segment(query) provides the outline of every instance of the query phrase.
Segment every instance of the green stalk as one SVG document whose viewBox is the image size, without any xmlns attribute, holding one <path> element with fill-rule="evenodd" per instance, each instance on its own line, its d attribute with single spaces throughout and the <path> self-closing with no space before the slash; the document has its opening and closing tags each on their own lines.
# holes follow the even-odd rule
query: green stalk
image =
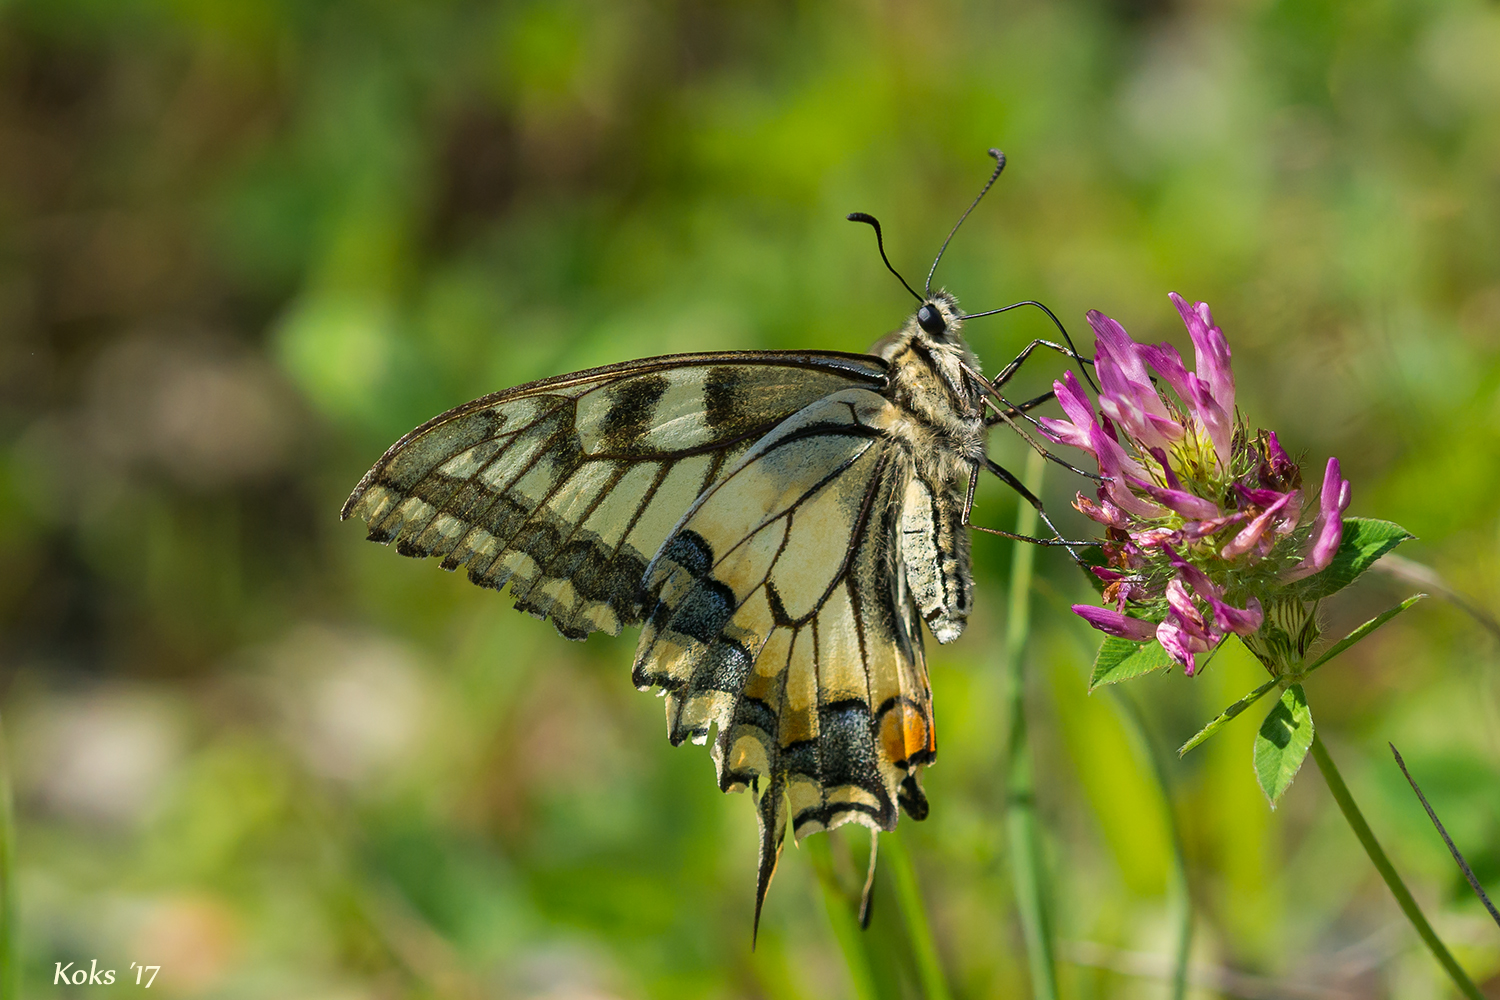
<svg viewBox="0 0 1500 1000">
<path fill-rule="evenodd" d="M 1383 878 L 1410 922 L 1461 992 L 1472 1000 L 1484 1000 L 1483 995 L 1437 936 L 1374 836 L 1319 736 L 1315 732 L 1310 751 L 1344 816 L 1372 862 Z"/>
<path fill-rule="evenodd" d="M 0 1000 L 17 1000 L 20 996 L 20 973 L 18 963 L 17 894 L 15 880 L 15 831 L 13 801 L 8 758 L 3 729 L 0 729 Z"/>
<path fill-rule="evenodd" d="M 1022 925 L 1035 1000 L 1057 1000 L 1058 990 L 1048 891 L 1035 808 L 1035 785 L 1028 739 L 1025 709 L 1025 673 L 1024 654 L 1029 632 L 1029 611 L 1034 549 L 1029 543 L 1017 542 L 1012 566 L 1004 663 L 1009 682 L 1009 726 L 1006 817 L 1011 869 Z M 1030 453 L 1022 480 L 1035 495 L 1040 493 L 1044 468 L 1040 454 Z M 1023 501 L 1017 520 L 1016 534 L 1035 535 L 1037 512 Z"/>
<path fill-rule="evenodd" d="M 924 995 L 928 1000 L 950 1000 L 951 995 L 948 988 L 917 883 L 914 869 L 898 831 L 885 835 L 881 853 L 893 878 L 898 905 L 902 915 L 915 959 Z"/>
<path fill-rule="evenodd" d="M 808 850 L 820 883 L 831 926 L 848 970 L 856 1000 L 877 1000 L 878 996 L 870 957 L 867 951 L 867 937 L 860 928 L 858 918 L 834 875 L 829 841 L 830 833 L 811 837 L 803 844 Z"/>
<path fill-rule="evenodd" d="M 1184 842 L 1171 793 L 1166 761 L 1154 741 L 1150 740 L 1138 707 L 1134 701 L 1116 687 L 1110 688 L 1133 740 L 1150 762 L 1154 776 L 1162 793 L 1171 845 L 1171 893 L 1176 899 L 1176 933 L 1171 980 L 1171 1000 L 1185 1000 L 1188 968 L 1194 920 L 1194 909 L 1188 881 Z"/>
</svg>

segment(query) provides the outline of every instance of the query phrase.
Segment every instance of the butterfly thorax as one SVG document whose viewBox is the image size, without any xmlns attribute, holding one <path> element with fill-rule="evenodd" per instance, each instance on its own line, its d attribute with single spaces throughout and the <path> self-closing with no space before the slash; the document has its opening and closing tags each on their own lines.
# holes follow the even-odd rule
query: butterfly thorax
<svg viewBox="0 0 1500 1000">
<path fill-rule="evenodd" d="M 937 307 L 944 321 L 944 330 L 935 334 L 922 327 L 914 314 L 902 328 L 871 347 L 871 352 L 888 362 L 890 385 L 887 397 L 909 418 L 891 430 L 908 445 L 917 464 L 931 481 L 952 484 L 967 483 L 972 465 L 985 458 L 985 431 L 981 398 L 965 371 L 980 371 L 978 359 L 961 337 L 961 314 L 953 297 L 940 291 L 926 304 Z"/>
</svg>

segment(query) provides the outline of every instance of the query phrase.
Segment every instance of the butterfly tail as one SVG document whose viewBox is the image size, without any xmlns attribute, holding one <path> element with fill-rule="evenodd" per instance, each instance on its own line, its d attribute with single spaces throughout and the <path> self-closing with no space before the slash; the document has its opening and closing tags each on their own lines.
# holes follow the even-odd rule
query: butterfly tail
<svg viewBox="0 0 1500 1000">
<path fill-rule="evenodd" d="M 873 898 L 873 891 L 875 882 L 879 837 L 879 830 L 871 828 L 871 843 L 867 878 L 862 891 L 859 918 L 861 929 L 868 929 L 872 914 Z"/>
<path fill-rule="evenodd" d="M 787 825 L 787 810 L 784 773 L 775 773 L 767 782 L 765 791 L 761 795 L 757 804 L 761 837 L 752 946 L 758 936 L 758 927 L 764 901 L 784 843 Z"/>
</svg>

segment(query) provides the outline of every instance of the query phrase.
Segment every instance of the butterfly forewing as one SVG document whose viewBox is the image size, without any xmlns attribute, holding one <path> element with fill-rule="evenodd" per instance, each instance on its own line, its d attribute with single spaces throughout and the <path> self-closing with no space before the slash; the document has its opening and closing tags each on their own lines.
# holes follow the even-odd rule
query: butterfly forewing
<svg viewBox="0 0 1500 1000">
<path fill-rule="evenodd" d="M 640 623 L 643 572 L 667 534 L 697 497 L 759 438 L 810 402 L 850 386 L 884 386 L 885 366 L 873 357 L 824 352 L 669 355 L 540 381 L 475 401 L 435 418 L 398 441 L 362 480 L 342 513 L 368 521 L 371 540 L 395 544 L 404 555 L 440 557 L 449 570 L 466 565 L 474 583 L 499 589 L 508 583 L 520 609 L 551 618 L 560 632 L 572 639 Z"/>
</svg>

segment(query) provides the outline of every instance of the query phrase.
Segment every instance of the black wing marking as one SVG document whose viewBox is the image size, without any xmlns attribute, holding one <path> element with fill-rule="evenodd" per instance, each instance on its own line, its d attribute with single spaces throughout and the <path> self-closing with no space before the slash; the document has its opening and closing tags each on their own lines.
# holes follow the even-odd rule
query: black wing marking
<svg viewBox="0 0 1500 1000">
<path fill-rule="evenodd" d="M 879 358 L 834 352 L 731 352 L 667 356 L 609 366 L 535 382 L 481 398 L 430 420 L 398 441 L 363 478 L 342 509 L 342 517 L 359 516 L 369 524 L 369 539 L 395 546 L 404 555 L 440 557 L 445 570 L 467 565 L 472 582 L 498 589 L 509 583 L 518 608 L 551 620 L 564 636 L 581 639 L 595 629 L 613 633 L 641 621 L 641 583 L 647 564 L 682 513 L 750 446 L 788 416 L 820 397 L 854 386 L 883 389 L 887 367 Z"/>
<path fill-rule="evenodd" d="M 640 640 L 633 676 L 637 686 L 665 689 L 670 740 L 706 742 L 711 727 L 718 728 L 713 753 L 723 791 L 757 787 L 761 834 L 756 920 L 790 821 L 795 838 L 853 821 L 884 831 L 896 826 L 899 805 L 918 820 L 927 812 L 917 773 L 936 754 L 931 702 L 917 614 L 901 562 L 902 502 L 913 471 L 910 455 L 885 435 L 900 412 L 875 392 L 853 389 L 816 401 L 761 440 L 696 503 L 647 570 L 647 591 L 655 603 Z"/>
</svg>

